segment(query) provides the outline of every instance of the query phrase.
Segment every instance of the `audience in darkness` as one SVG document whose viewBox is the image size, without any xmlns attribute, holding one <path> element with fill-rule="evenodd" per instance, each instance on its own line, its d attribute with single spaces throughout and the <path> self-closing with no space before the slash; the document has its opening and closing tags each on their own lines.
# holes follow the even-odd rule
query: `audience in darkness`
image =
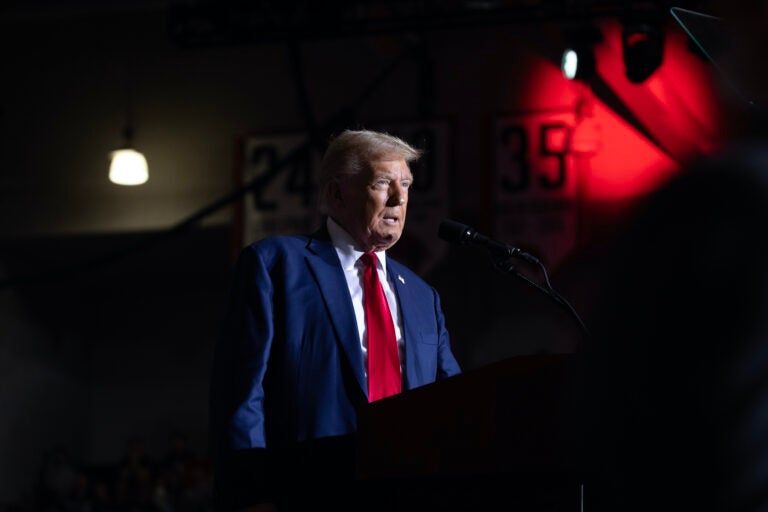
<svg viewBox="0 0 768 512">
<path fill-rule="evenodd" d="M 35 491 L 34 502 L 29 509 L 42 512 L 208 512 L 213 510 L 211 495 L 211 473 L 208 458 L 197 455 L 189 446 L 187 437 L 183 431 L 174 430 L 170 433 L 167 451 L 162 457 L 154 458 L 147 451 L 143 439 L 138 436 L 128 439 L 123 457 L 118 461 L 105 467 L 90 467 L 74 462 L 64 448 L 56 447 L 45 454 Z"/>
</svg>

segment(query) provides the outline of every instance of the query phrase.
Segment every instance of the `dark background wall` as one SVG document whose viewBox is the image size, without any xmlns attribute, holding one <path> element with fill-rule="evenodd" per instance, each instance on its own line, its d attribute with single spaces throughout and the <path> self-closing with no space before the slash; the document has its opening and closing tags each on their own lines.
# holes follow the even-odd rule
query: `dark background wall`
<svg viewBox="0 0 768 512">
<path fill-rule="evenodd" d="M 565 29 L 589 15 L 597 3 L 501 2 L 505 15 L 479 11 L 472 16 L 420 16 L 418 24 L 401 15 L 388 25 L 387 11 L 344 26 L 332 17 L 297 27 L 292 47 L 286 39 L 291 27 L 278 25 L 257 34 L 254 28 L 226 36 L 195 23 L 180 26 L 191 14 L 163 2 L 32 3 L 0 10 L 2 56 L 0 90 L 0 329 L 0 505 L 30 499 L 46 454 L 61 447 L 82 466 L 108 466 L 123 457 L 129 438 L 141 437 L 153 458 L 166 453 L 169 431 L 184 431 L 198 455 L 208 455 L 207 407 L 210 358 L 229 282 L 233 251 L 244 244 L 241 211 L 226 201 L 183 229 L 171 230 L 239 187 L 243 163 L 236 141 L 266 134 L 304 132 L 353 107 L 345 119 L 356 126 L 439 120 L 451 126 L 446 163 L 438 169 L 449 185 L 437 210 L 510 243 L 537 248 L 535 239 L 511 239 L 497 224 L 497 135 L 494 123 L 498 116 L 565 108 L 572 117 L 581 98 L 593 103 L 602 145 L 575 164 L 585 185 L 576 196 L 580 227 L 561 231 L 570 240 L 550 269 L 553 284 L 588 322 L 591 293 L 600 285 L 599 270 L 590 265 L 590 250 L 604 240 L 633 203 L 678 169 L 689 147 L 705 148 L 719 137 L 714 129 L 692 142 L 678 133 L 674 149 L 659 141 L 659 125 L 676 128 L 637 114 L 637 107 L 678 108 L 648 99 L 675 79 L 667 57 L 666 80 L 643 85 L 618 83 L 624 71 L 617 63 L 594 88 L 564 79 L 557 66 Z M 467 370 L 514 355 L 573 351 L 580 329 L 568 312 L 522 281 L 496 271 L 485 253 L 472 248 L 449 246 L 435 235 L 427 244 L 431 265 L 419 267 L 423 254 L 411 253 L 407 230 L 397 256 L 415 265 L 440 290 L 457 357 Z M 108 153 L 119 146 L 129 103 L 135 124 L 135 144 L 148 158 L 151 179 L 141 187 L 119 187 L 107 181 Z M 690 100 L 703 105 L 697 126 L 714 126 L 714 81 L 709 81 L 708 66 L 685 48 L 685 35 L 665 18 L 677 65 L 706 78 Z M 620 8 L 607 2 L 601 12 L 610 22 Z M 227 19 L 228 10 L 211 10 L 215 20 Z M 415 46 L 418 52 L 398 61 L 398 55 Z M 522 269 L 540 282 L 539 269 Z M 427 218 L 435 227 L 443 217 Z"/>
</svg>

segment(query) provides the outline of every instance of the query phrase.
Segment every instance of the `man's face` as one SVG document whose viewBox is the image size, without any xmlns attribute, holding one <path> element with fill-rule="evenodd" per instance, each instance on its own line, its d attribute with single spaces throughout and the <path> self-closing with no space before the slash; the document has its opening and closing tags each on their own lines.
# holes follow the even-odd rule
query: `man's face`
<svg viewBox="0 0 768 512">
<path fill-rule="evenodd" d="M 331 215 L 354 239 L 360 251 L 376 251 L 390 248 L 398 241 L 404 228 L 408 198 L 408 190 L 412 181 L 412 176 L 407 164 L 403 158 L 372 161 L 369 169 L 355 175 L 343 176 L 338 180 L 338 187 L 335 192 L 332 204 Z"/>
</svg>

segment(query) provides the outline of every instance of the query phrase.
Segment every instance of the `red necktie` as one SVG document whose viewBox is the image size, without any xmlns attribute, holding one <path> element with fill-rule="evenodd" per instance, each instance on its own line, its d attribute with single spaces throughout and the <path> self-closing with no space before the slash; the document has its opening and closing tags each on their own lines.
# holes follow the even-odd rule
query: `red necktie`
<svg viewBox="0 0 768 512">
<path fill-rule="evenodd" d="M 376 265 L 376 254 L 367 251 L 361 258 L 365 268 L 364 277 L 364 307 L 367 332 L 367 360 L 369 401 L 371 402 L 401 392 L 401 385 L 400 366 L 398 349 L 393 320 L 383 289 L 380 282 Z"/>
</svg>

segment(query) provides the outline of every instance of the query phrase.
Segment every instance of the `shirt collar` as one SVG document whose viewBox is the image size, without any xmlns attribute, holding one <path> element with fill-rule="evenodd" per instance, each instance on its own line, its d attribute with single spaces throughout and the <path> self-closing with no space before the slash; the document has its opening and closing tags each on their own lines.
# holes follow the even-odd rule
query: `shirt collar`
<svg viewBox="0 0 768 512">
<path fill-rule="evenodd" d="M 355 243 L 350 234 L 328 215 L 326 224 L 332 243 L 336 250 L 341 262 L 342 268 L 346 270 L 354 268 L 357 262 L 363 253 L 355 248 Z M 385 250 L 375 252 L 380 267 L 386 275 L 386 263 Z"/>
</svg>

